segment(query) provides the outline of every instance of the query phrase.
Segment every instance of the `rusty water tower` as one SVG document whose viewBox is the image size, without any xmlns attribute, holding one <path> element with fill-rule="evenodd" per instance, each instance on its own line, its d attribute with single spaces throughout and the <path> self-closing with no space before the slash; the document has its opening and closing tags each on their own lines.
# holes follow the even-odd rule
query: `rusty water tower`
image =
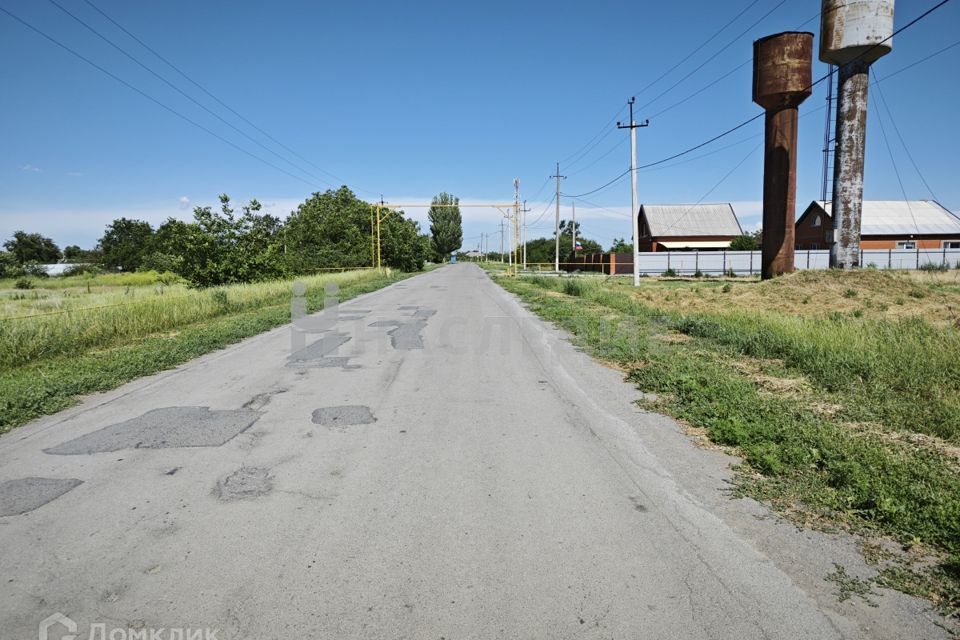
<svg viewBox="0 0 960 640">
<path fill-rule="evenodd" d="M 754 42 L 753 100 L 765 109 L 765 141 L 763 197 L 762 278 L 768 279 L 794 270 L 798 119 L 798 107 L 811 93 L 813 34 L 808 32 L 787 32 L 766 37 Z"/>
<path fill-rule="evenodd" d="M 891 51 L 894 16 L 894 0 L 822 0 L 820 60 L 838 67 L 838 90 L 835 135 L 836 142 L 834 166 L 832 211 L 833 231 L 830 260 L 830 266 L 848 269 L 859 266 L 861 219 L 870 65 Z"/>
</svg>

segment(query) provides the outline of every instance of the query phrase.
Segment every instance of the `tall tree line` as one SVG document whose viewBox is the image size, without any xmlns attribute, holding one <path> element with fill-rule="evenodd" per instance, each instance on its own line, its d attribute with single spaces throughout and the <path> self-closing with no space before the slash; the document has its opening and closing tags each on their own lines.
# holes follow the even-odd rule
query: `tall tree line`
<svg viewBox="0 0 960 640">
<path fill-rule="evenodd" d="M 345 186 L 335 190 L 314 193 L 284 220 L 261 212 L 262 205 L 254 199 L 237 210 L 227 195 L 220 195 L 220 207 L 195 207 L 191 221 L 169 218 L 155 229 L 147 221 L 119 218 L 108 225 L 94 252 L 84 252 L 77 247 L 68 247 L 71 255 L 65 256 L 53 241 L 40 235 L 18 231 L 4 245 L 6 252 L 0 252 L 0 275 L 17 275 L 24 272 L 25 265 L 56 262 L 62 258 L 95 260 L 102 268 L 113 271 L 155 270 L 175 273 L 199 287 L 288 277 L 334 267 L 371 267 L 374 250 L 371 240 L 370 204 L 358 198 Z M 383 264 L 392 268 L 408 271 L 420 270 L 432 253 L 429 237 L 421 233 L 418 223 L 405 217 L 402 212 L 392 212 L 382 217 L 380 232 Z"/>
</svg>

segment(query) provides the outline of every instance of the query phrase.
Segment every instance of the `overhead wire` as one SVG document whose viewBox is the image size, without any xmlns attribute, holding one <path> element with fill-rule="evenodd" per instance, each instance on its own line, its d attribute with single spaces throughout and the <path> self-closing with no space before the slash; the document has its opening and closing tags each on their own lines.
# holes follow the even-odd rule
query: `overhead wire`
<svg viewBox="0 0 960 640">
<path fill-rule="evenodd" d="M 889 139 L 887 135 L 882 114 L 875 101 L 872 105 L 879 121 L 882 137 L 887 151 L 905 203 L 912 220 L 917 236 L 921 235 L 921 232 L 905 189 L 901 174 L 898 167 Z"/>
<path fill-rule="evenodd" d="M 719 36 L 758 3 L 761 0 L 752 0 L 749 4 L 713 34 L 679 61 L 651 82 L 633 95 L 641 95 L 686 62 Z M 604 125 L 602 129 L 585 144 L 576 151 L 560 161 L 567 170 L 573 166 L 592 151 L 603 140 L 614 131 L 608 128 L 626 108 L 622 106 L 619 111 Z M 783 4 L 786 0 L 782 0 L 773 10 Z M 721 52 L 731 45 L 728 44 Z M 765 19 L 768 12 L 761 20 Z"/>
<path fill-rule="evenodd" d="M 661 98 L 669 93 L 674 89 L 715 59 L 726 50 L 787 2 L 787 0 L 781 0 L 776 5 L 720 49 L 702 63 L 689 72 L 676 82 L 658 95 L 641 106 L 638 110 L 642 110 L 656 102 Z"/>
<path fill-rule="evenodd" d="M 693 152 L 727 136 L 759 119 L 764 117 L 765 113 L 761 112 L 705 141 L 687 148 L 679 152 L 653 162 L 636 167 L 637 171 L 660 165 Z M 861 59 L 897 35 L 910 28 L 937 10 L 949 3 L 952 0 L 940 0 L 940 1 L 903 26 L 896 30 L 890 35 L 859 54 L 854 60 Z M 595 189 L 578 195 L 589 195 L 608 187 L 631 172 L 628 168 L 624 173 L 620 174 L 604 185 Z M 812 89 L 832 76 L 828 73 L 808 85 L 805 89 Z"/>
<path fill-rule="evenodd" d="M 317 165 L 285 144 L 244 116 L 187 74 L 180 68 L 125 27 L 105 12 L 90 0 L 83 1 L 120 30 L 209 97 L 249 126 L 292 155 L 324 174 L 336 180 L 342 184 L 346 184 L 345 180 Z M 357 190 L 373 194 L 368 190 L 359 188 L 354 185 Z"/>
<path fill-rule="evenodd" d="M 83 61 L 122 85 L 133 91 L 181 119 L 231 147 L 288 176 L 314 187 L 314 183 L 279 166 L 238 145 L 171 107 L 125 80 L 53 37 L 14 14 L 0 5 L 0 11 L 39 35 Z"/>
<path fill-rule="evenodd" d="M 762 142 L 749 151 L 747 155 L 745 156 L 702 196 L 697 202 L 690 206 L 675 220 L 667 227 L 667 231 L 673 230 L 693 209 L 701 204 L 734 173 L 751 157 L 763 146 Z M 661 235 L 667 235 L 666 233 Z"/>
<path fill-rule="evenodd" d="M 119 52 L 194 104 L 259 147 L 311 178 L 331 187 L 336 187 L 327 180 L 313 174 L 296 163 L 291 161 L 254 138 L 200 102 L 120 46 L 79 17 L 67 9 L 56 0 L 47 0 L 54 6 Z"/>
<path fill-rule="evenodd" d="M 930 186 L 910 151 L 902 135 L 891 110 L 890 109 L 879 83 L 875 83 L 874 86 L 877 91 L 880 102 L 884 108 L 888 116 L 890 122 L 906 154 L 918 176 L 935 202 L 939 200 L 933 190 Z"/>
<path fill-rule="evenodd" d="M 753 0 L 733 18 L 724 25 L 709 38 L 701 43 L 701 44 L 657 78 L 638 91 L 633 95 L 641 95 L 679 67 L 720 35 L 748 11 L 756 5 L 761 0 Z"/>
</svg>

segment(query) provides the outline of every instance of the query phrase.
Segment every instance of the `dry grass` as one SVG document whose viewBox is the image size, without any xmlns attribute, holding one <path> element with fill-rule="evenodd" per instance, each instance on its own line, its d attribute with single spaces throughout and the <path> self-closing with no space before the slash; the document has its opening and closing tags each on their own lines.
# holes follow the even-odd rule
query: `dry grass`
<svg viewBox="0 0 960 640">
<path fill-rule="evenodd" d="M 892 320 L 910 317 L 921 317 L 928 322 L 941 326 L 960 326 L 960 270 L 932 273 L 871 270 L 867 269 L 846 273 L 835 271 L 804 271 L 765 282 L 743 279 L 718 280 L 714 279 L 646 279 L 634 294 L 640 300 L 655 307 L 683 312 L 747 310 L 758 310 L 810 317 L 823 316 L 833 313 L 867 318 Z M 629 290 L 629 283 L 617 281 L 610 286 Z"/>
</svg>

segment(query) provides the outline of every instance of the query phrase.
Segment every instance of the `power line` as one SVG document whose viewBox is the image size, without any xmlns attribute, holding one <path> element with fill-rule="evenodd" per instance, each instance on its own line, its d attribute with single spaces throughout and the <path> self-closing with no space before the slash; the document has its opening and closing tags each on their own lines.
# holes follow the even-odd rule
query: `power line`
<svg viewBox="0 0 960 640">
<path fill-rule="evenodd" d="M 615 122 L 622 113 L 627 108 L 623 105 L 603 126 L 597 134 L 596 134 L 575 152 L 560 160 L 560 163 L 568 167 L 568 161 L 575 156 L 579 156 L 581 151 L 582 151 L 591 145 L 595 140 L 606 132 L 608 132 L 609 125 Z M 578 158 L 570 162 L 570 164 L 577 161 Z"/>
<path fill-rule="evenodd" d="M 697 202 L 690 206 L 673 222 L 667 227 L 667 231 L 674 229 L 681 220 L 685 218 L 694 207 L 698 206 L 718 188 L 751 157 L 763 146 L 763 143 L 757 145 L 749 151 L 747 155 L 730 170 L 702 196 Z M 660 235 L 667 235 L 665 232 Z"/>
<path fill-rule="evenodd" d="M 549 210 L 551 206 L 556 198 L 555 194 L 544 208 L 537 218 L 532 224 L 528 224 L 528 228 L 533 228 L 546 214 Z"/>
<path fill-rule="evenodd" d="M 569 174 L 571 176 L 576 175 L 583 172 L 597 164 L 599 162 L 607 157 L 617 150 L 630 140 L 627 138 L 622 138 L 606 152 L 587 165 Z"/>
<path fill-rule="evenodd" d="M 921 235 L 920 230 L 908 198 L 901 175 L 894 156 L 891 145 L 887 136 L 883 118 L 880 110 L 874 102 L 873 107 L 879 122 L 883 139 L 896 177 L 905 203 L 912 220 L 917 236 Z"/>
<path fill-rule="evenodd" d="M 14 14 L 0 5 L 0 11 L 54 44 L 58 46 L 128 88 L 176 116 L 235 149 L 293 178 L 311 186 L 315 186 L 312 182 L 292 173 L 221 136 L 208 128 L 160 101 L 64 44 Z"/>
<path fill-rule="evenodd" d="M 765 113 L 761 112 L 707 140 L 664 158 L 636 167 L 638 171 L 661 165 L 689 154 L 729 135 L 763 117 Z M 881 41 L 859 54 L 854 60 L 860 59 L 895 36 L 910 28 L 934 12 L 950 2 L 952 0 L 942 0 L 935 5 L 928 9 Z M 578 198 L 596 193 L 612 186 L 631 172 L 628 169 L 603 185 L 592 190 L 576 195 L 562 194 L 566 197 Z M 811 89 L 830 77 L 828 73 L 810 84 L 806 89 Z M 951 46 L 930 55 L 925 60 L 939 54 L 955 45 Z M 924 60 L 920 60 L 913 64 L 918 64 Z M 905 67 L 902 71 L 910 67 Z"/>
<path fill-rule="evenodd" d="M 913 167 L 934 201 L 939 201 L 909 150 L 901 133 L 894 117 L 886 101 L 878 82 L 873 85 L 876 89 L 881 102 L 888 115 L 890 121 L 905 152 Z"/>
<path fill-rule="evenodd" d="M 724 25 L 709 38 L 701 43 L 701 44 L 657 78 L 638 91 L 635 95 L 641 95 L 679 67 L 715 39 L 761 0 L 754 0 L 743 9 L 732 19 Z"/>
<path fill-rule="evenodd" d="M 47 0 L 53 5 L 129 59 L 197 106 L 253 143 L 308 176 L 331 187 L 337 186 L 326 180 L 315 175 L 266 146 L 194 98 L 120 46 L 115 43 L 96 29 L 61 5 L 57 0 Z"/>
<path fill-rule="evenodd" d="M 692 51 L 650 83 L 633 95 L 639 95 L 645 92 L 671 73 L 718 37 L 748 11 L 756 5 L 761 0 L 754 0 L 734 17 Z M 623 107 L 615 116 L 605 124 L 603 129 L 578 151 L 560 162 L 568 169 L 584 158 L 606 138 L 612 133 L 608 126 L 622 113 Z M 787 0 L 782 1 L 750 27 L 713 56 L 682 79 L 677 84 L 681 83 L 730 46 L 761 21 L 762 21 Z M 674 88 L 676 84 L 670 88 L 645 106 L 649 105 Z M 694 97 L 690 97 L 662 111 L 658 115 Z M 696 95 L 714 85 L 718 80 L 697 92 Z M 734 72 L 729 72 L 725 77 Z"/>
<path fill-rule="evenodd" d="M 177 66 L 106 13 L 90 0 L 83 1 L 128 36 L 139 44 L 173 70 L 235 116 L 260 133 L 277 145 L 317 170 L 333 178 L 342 184 L 346 184 L 346 181 L 336 175 L 329 172 L 318 166 L 278 140 L 266 131 L 249 120 L 188 75 Z M 357 190 L 372 194 L 373 192 L 363 189 L 357 188 Z"/>
<path fill-rule="evenodd" d="M 574 195 L 568 194 L 560 194 L 565 197 L 574 198 L 578 198 L 596 193 L 605 189 L 615 184 L 624 177 L 631 173 L 631 169 L 629 168 L 605 184 L 592 190 L 579 194 Z"/>
<path fill-rule="evenodd" d="M 705 66 L 718 57 L 722 53 L 748 33 L 783 5 L 785 4 L 787 0 L 781 0 L 776 5 L 718 51 L 711 56 L 668 88 L 640 107 L 641 110 L 649 106 L 657 101 L 700 70 Z"/>
<path fill-rule="evenodd" d="M 914 67 L 926 61 L 960 45 L 960 40 L 955 42 L 914 62 L 891 73 L 884 77 L 883 80 L 887 80 Z"/>
</svg>

